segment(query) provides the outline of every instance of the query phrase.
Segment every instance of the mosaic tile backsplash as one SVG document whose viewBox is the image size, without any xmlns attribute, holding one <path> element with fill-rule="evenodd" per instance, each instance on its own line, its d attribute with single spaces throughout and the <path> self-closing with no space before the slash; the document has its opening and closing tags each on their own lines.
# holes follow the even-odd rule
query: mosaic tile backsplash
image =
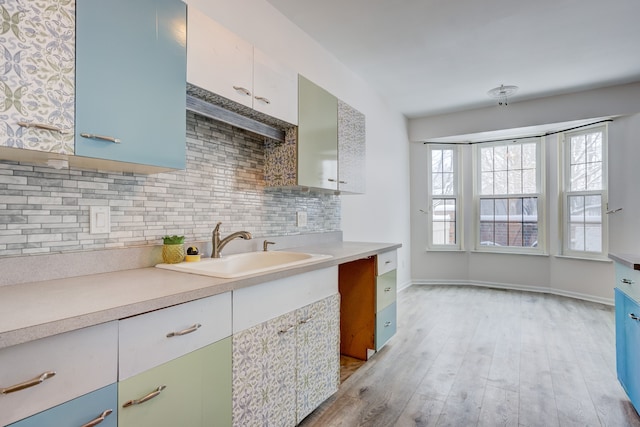
<svg viewBox="0 0 640 427">
<path fill-rule="evenodd" d="M 168 234 L 186 235 L 187 241 L 207 241 L 216 222 L 223 221 L 222 235 L 239 230 L 248 230 L 256 237 L 335 231 L 340 229 L 340 197 L 334 195 L 293 190 L 266 188 L 264 182 L 264 152 L 265 138 L 187 111 L 187 170 L 146 176 L 127 173 L 92 171 L 73 169 L 56 170 L 52 168 L 0 161 L 0 257 L 161 244 L 161 236 Z M 89 206 L 111 206 L 111 234 L 89 234 Z M 296 226 L 296 211 L 307 211 L 309 224 L 301 228 Z"/>
</svg>

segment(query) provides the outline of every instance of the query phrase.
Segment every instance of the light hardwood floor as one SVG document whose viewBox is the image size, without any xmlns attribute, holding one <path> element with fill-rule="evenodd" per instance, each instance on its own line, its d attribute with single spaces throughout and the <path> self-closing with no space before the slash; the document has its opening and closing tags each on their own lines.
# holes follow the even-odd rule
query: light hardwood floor
<svg viewBox="0 0 640 427">
<path fill-rule="evenodd" d="M 398 333 L 381 351 L 342 384 L 337 393 L 302 422 L 303 427 L 320 426 L 456 426 L 640 426 L 640 418 L 631 405 L 616 378 L 614 315 L 612 307 L 558 296 L 483 288 L 448 286 L 413 286 L 398 294 Z"/>
</svg>

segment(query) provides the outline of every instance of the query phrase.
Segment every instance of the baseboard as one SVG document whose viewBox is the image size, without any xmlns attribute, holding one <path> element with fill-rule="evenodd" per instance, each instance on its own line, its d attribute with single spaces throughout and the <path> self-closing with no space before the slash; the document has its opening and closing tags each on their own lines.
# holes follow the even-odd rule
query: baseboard
<svg viewBox="0 0 640 427">
<path fill-rule="evenodd" d="M 520 285 L 489 282 L 467 281 L 439 280 L 413 280 L 410 285 L 399 288 L 399 290 L 407 288 L 414 285 L 431 285 L 472 286 L 505 289 L 549 294 L 573 298 L 602 304 L 612 306 L 615 304 L 613 299 L 598 297 L 592 295 L 556 289 L 551 288 Z"/>
<path fill-rule="evenodd" d="M 399 284 L 397 286 L 397 290 L 398 292 L 403 290 L 413 285 L 412 281 L 408 280 L 410 281 L 403 282 L 405 283 Z"/>
</svg>

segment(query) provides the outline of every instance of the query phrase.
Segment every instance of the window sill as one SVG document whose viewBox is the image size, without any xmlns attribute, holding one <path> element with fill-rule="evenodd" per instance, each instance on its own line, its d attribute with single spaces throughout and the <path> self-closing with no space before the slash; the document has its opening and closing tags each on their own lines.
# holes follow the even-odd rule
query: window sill
<svg viewBox="0 0 640 427">
<path fill-rule="evenodd" d="M 467 252 L 466 250 L 459 248 L 428 248 L 424 251 L 427 252 L 437 252 L 452 253 Z"/>
<path fill-rule="evenodd" d="M 565 259 L 583 261 L 592 261 L 599 262 L 610 263 L 614 262 L 611 259 L 607 258 L 584 257 L 566 255 L 554 255 L 553 254 L 554 258 Z"/>
<path fill-rule="evenodd" d="M 518 252 L 491 250 L 492 251 L 486 250 L 479 250 L 475 249 L 477 250 L 472 250 L 469 252 L 474 253 L 488 254 L 509 255 L 517 255 L 545 257 L 549 257 L 550 255 L 546 253 L 523 252 Z"/>
</svg>

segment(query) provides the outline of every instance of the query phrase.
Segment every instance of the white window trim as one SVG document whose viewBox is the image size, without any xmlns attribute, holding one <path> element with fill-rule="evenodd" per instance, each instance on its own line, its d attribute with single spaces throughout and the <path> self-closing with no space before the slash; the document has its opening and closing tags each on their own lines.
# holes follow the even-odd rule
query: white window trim
<svg viewBox="0 0 640 427">
<path fill-rule="evenodd" d="M 427 250 L 436 251 L 458 251 L 463 250 L 462 242 L 463 234 L 462 208 L 461 185 L 462 179 L 460 148 L 452 144 L 444 145 L 434 144 L 428 146 L 427 155 L 427 246 Z M 443 245 L 433 244 L 433 199 L 454 199 L 456 202 L 456 245 Z M 432 195 L 432 151 L 435 149 L 449 149 L 453 150 L 454 182 L 455 195 Z"/>
<path fill-rule="evenodd" d="M 492 253 L 513 254 L 547 255 L 546 235 L 547 231 L 546 214 L 547 199 L 545 178 L 546 174 L 545 155 L 545 142 L 543 137 L 531 137 L 529 138 L 518 138 L 510 142 L 497 142 L 479 143 L 474 145 L 472 154 L 473 174 L 473 199 L 474 207 L 473 211 L 474 239 L 474 252 Z M 512 194 L 490 195 L 481 195 L 479 188 L 481 184 L 480 149 L 490 146 L 503 146 L 515 142 L 524 142 L 528 140 L 537 144 L 536 166 L 536 180 L 539 192 L 531 194 Z M 480 200 L 488 198 L 500 199 L 505 198 L 519 198 L 529 196 L 538 198 L 538 247 L 498 246 L 480 245 Z"/>
<path fill-rule="evenodd" d="M 562 251 L 561 255 L 565 257 L 590 260 L 607 260 L 608 248 L 608 216 L 606 212 L 608 208 L 608 123 L 586 127 L 579 130 L 562 133 L 562 169 L 559 174 L 562 181 L 561 190 L 561 216 L 560 227 L 562 239 Z M 598 129 L 602 129 L 603 137 L 603 168 L 602 172 L 603 190 L 599 191 L 568 191 L 567 187 L 570 177 L 570 137 L 578 135 L 591 133 Z M 602 240 L 601 244 L 602 252 L 592 252 L 571 250 L 569 247 L 569 228 L 568 224 L 569 220 L 568 216 L 569 210 L 568 204 L 569 196 L 574 195 L 592 195 L 594 194 L 601 194 L 602 200 L 601 210 L 602 226 Z"/>
</svg>

